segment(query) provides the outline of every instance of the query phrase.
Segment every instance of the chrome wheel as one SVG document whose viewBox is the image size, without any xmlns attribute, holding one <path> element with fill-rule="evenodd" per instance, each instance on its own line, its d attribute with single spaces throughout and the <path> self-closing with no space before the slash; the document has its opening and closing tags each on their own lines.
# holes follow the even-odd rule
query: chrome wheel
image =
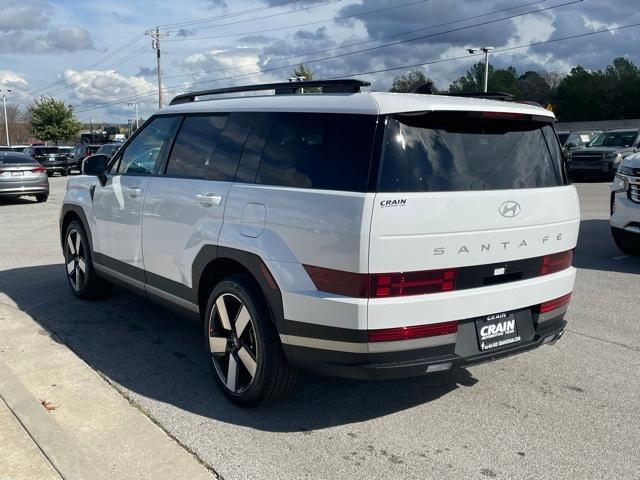
<svg viewBox="0 0 640 480">
<path fill-rule="evenodd" d="M 216 298 L 209 319 L 209 349 L 216 372 L 222 382 L 231 393 L 240 394 L 246 391 L 251 385 L 256 374 L 259 351 L 257 347 L 255 328 L 248 309 L 238 297 L 230 293 L 223 293 Z"/>
<path fill-rule="evenodd" d="M 79 232 L 74 229 L 69 230 L 65 244 L 65 254 L 67 275 L 72 288 L 77 291 L 81 290 L 84 284 L 86 277 L 86 250 Z"/>
</svg>

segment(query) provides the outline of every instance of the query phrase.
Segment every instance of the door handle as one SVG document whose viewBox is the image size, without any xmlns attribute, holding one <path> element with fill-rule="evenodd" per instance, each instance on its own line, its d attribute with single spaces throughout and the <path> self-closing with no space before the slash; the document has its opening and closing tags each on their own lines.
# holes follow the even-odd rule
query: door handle
<svg viewBox="0 0 640 480">
<path fill-rule="evenodd" d="M 143 191 L 141 188 L 126 188 L 125 191 L 130 198 L 136 198 L 142 195 Z"/>
<path fill-rule="evenodd" d="M 217 195 L 213 193 L 206 193 L 202 194 L 195 195 L 199 203 L 205 206 L 219 206 L 222 201 L 222 195 Z"/>
</svg>

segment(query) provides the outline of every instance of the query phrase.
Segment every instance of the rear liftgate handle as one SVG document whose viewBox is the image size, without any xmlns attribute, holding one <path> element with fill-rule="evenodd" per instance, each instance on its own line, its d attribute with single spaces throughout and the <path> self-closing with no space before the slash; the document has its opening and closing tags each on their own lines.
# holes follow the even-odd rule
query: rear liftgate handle
<svg viewBox="0 0 640 480">
<path fill-rule="evenodd" d="M 206 193 L 204 194 L 200 194 L 196 195 L 196 198 L 200 204 L 207 207 L 212 206 L 219 206 L 222 201 L 222 195 L 217 195 L 213 193 Z"/>
</svg>

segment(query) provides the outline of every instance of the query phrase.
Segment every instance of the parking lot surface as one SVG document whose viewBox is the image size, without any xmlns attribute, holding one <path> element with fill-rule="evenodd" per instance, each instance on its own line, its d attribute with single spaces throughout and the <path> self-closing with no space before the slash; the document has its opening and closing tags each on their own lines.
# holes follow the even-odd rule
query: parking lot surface
<svg viewBox="0 0 640 480">
<path fill-rule="evenodd" d="M 315 478 L 458 479 L 640 478 L 640 321 L 640 258 L 626 256 L 617 250 L 611 238 L 608 223 L 608 183 L 578 183 L 583 218 L 574 265 L 578 268 L 577 284 L 567 318 L 568 330 L 560 342 L 522 355 L 463 370 L 454 375 L 381 382 L 366 382 L 302 374 L 293 396 L 277 405 L 249 410 L 239 409 L 225 400 L 211 378 L 201 343 L 199 326 L 117 288 L 113 296 L 97 302 L 79 302 L 68 292 L 58 234 L 58 214 L 67 179 L 51 178 L 52 193 L 47 203 L 37 205 L 34 200 L 0 201 L 0 302 L 19 307 L 37 320 L 44 329 L 54 333 L 79 356 L 166 431 L 225 479 Z"/>
</svg>

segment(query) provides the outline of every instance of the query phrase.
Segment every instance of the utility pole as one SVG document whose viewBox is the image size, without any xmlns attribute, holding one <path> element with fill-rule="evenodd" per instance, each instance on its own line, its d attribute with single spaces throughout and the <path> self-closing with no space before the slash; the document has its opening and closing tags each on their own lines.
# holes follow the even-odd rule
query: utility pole
<svg viewBox="0 0 640 480">
<path fill-rule="evenodd" d="M 134 105 L 135 107 L 136 126 L 136 131 L 139 127 L 139 121 L 138 106 L 138 102 L 131 102 L 127 104 L 130 105 Z"/>
<path fill-rule="evenodd" d="M 154 30 L 150 30 L 144 33 L 152 37 L 152 42 L 151 44 L 153 49 L 156 50 L 157 66 L 158 94 L 158 105 L 161 110 L 163 103 L 162 87 L 161 66 L 161 56 L 160 39 L 169 35 L 167 32 L 161 33 L 158 26 Z"/>
<path fill-rule="evenodd" d="M 477 53 L 480 51 L 484 52 L 485 56 L 485 62 L 484 83 L 484 92 L 486 93 L 488 90 L 488 86 L 489 64 L 489 53 L 494 50 L 494 47 L 484 47 L 480 48 L 471 48 L 467 50 L 472 55 Z"/>
<path fill-rule="evenodd" d="M 6 138 L 6 145 L 10 147 L 10 141 L 8 124 L 8 120 L 6 106 L 6 93 L 10 93 L 13 91 L 10 89 L 0 89 L 0 92 L 2 92 L 3 103 L 4 113 L 5 126 Z"/>
</svg>

